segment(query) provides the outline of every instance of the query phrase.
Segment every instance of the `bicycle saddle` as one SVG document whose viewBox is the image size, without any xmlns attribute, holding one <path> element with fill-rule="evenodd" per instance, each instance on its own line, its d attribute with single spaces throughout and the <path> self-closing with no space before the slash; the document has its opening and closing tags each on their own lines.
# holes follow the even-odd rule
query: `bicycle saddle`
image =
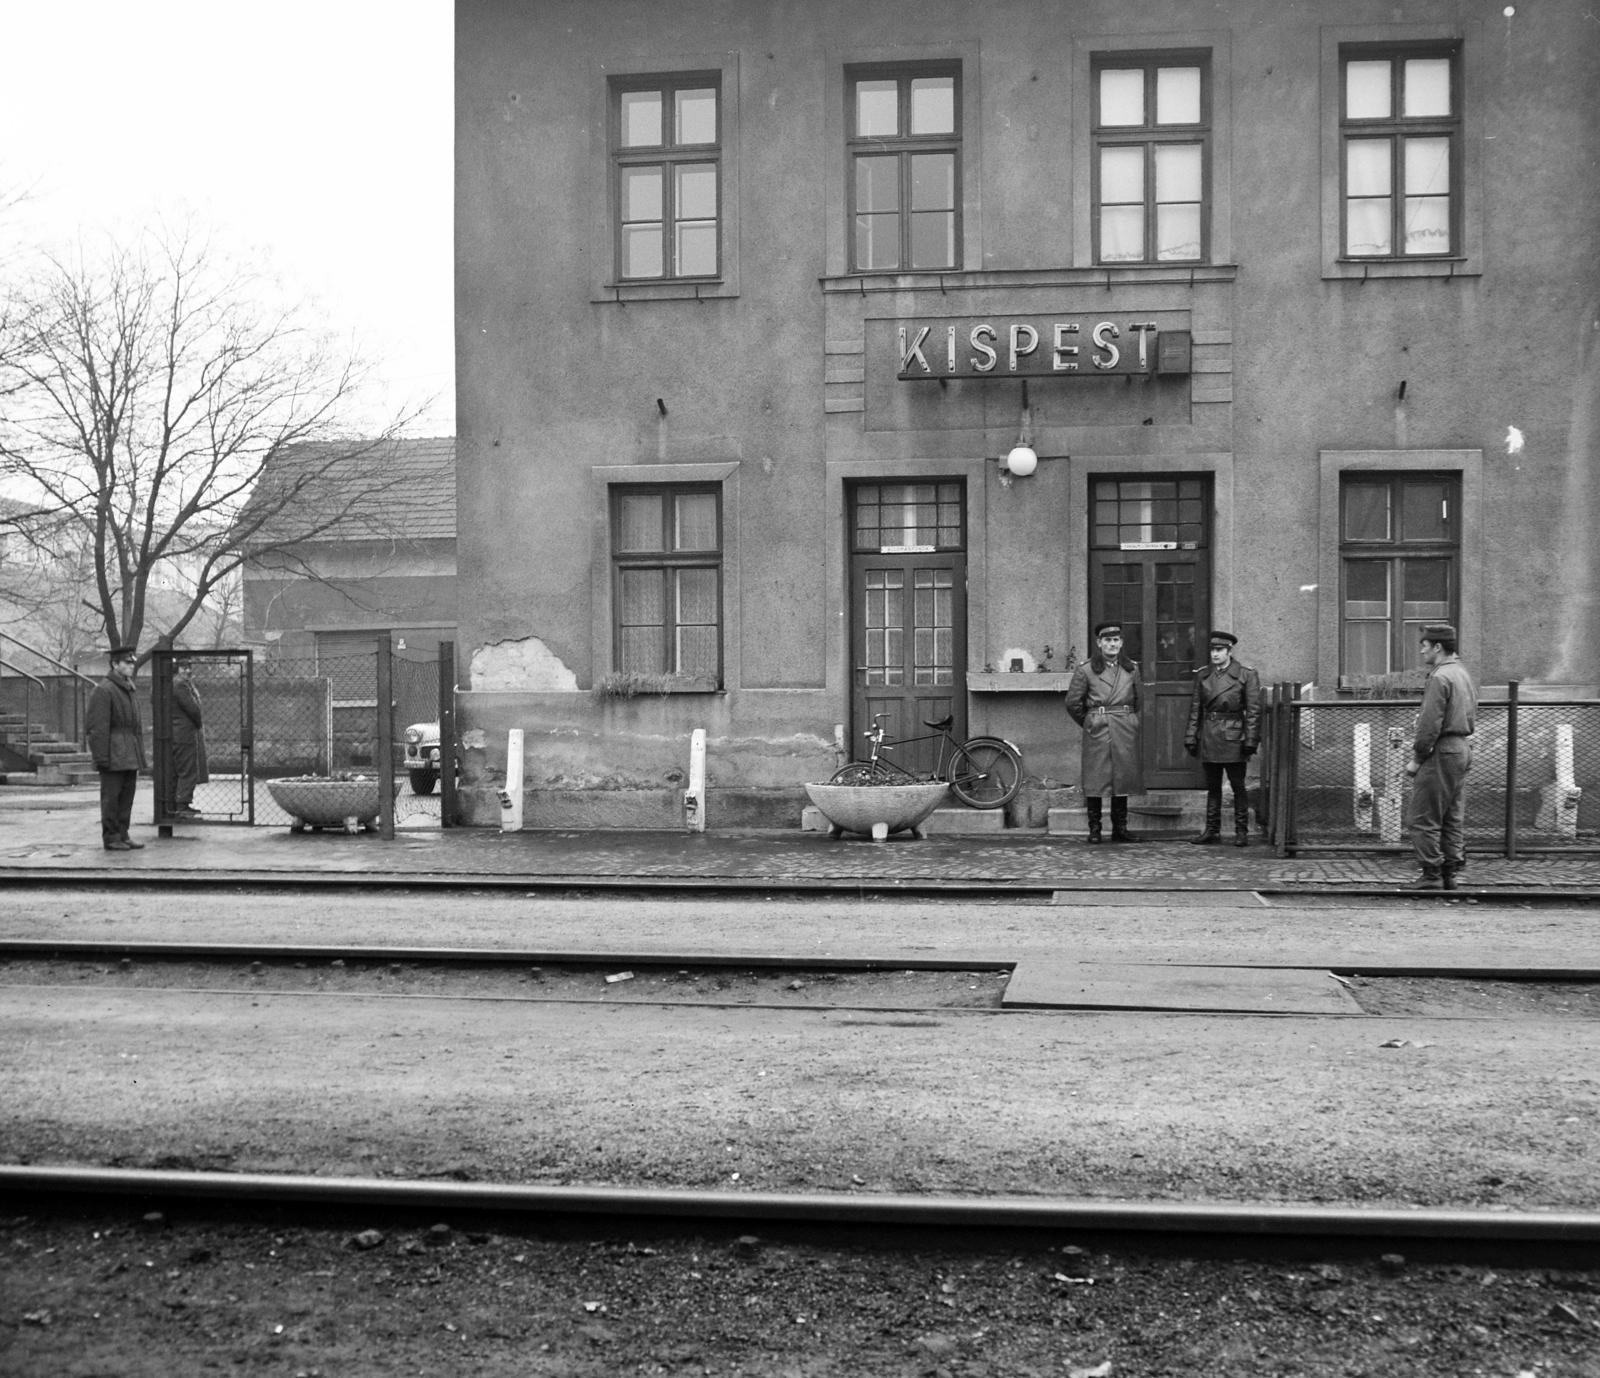
<svg viewBox="0 0 1600 1378">
<path fill-rule="evenodd" d="M 949 729 L 953 725 L 954 719 L 953 714 L 945 717 L 937 721 L 932 721 L 924 720 L 924 725 L 939 731 L 944 731 Z"/>
</svg>

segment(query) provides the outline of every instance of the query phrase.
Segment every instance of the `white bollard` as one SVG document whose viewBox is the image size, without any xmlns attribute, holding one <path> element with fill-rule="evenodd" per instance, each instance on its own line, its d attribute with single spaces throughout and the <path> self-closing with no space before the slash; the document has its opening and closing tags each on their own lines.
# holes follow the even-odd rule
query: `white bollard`
<svg viewBox="0 0 1600 1378">
<path fill-rule="evenodd" d="M 522 831 L 523 824 L 524 729 L 509 729 L 508 734 L 507 756 L 504 786 L 500 795 L 502 833 Z"/>
<path fill-rule="evenodd" d="M 1574 741 L 1572 724 L 1557 724 L 1555 731 L 1555 780 L 1542 787 L 1540 807 L 1536 826 L 1570 840 L 1576 839 L 1582 789 L 1576 783 L 1574 763 Z"/>
<path fill-rule="evenodd" d="M 1401 842 L 1403 818 L 1403 789 L 1406 778 L 1405 767 L 1411 753 L 1411 742 L 1402 729 L 1390 727 L 1384 770 L 1384 789 L 1377 802 L 1380 824 L 1380 836 L 1387 843 Z"/>
<path fill-rule="evenodd" d="M 707 738 L 705 729 L 697 728 L 692 731 L 688 788 L 684 794 L 683 802 L 687 829 L 691 831 L 704 832 L 706 824 L 705 799 L 705 763 Z"/>
<path fill-rule="evenodd" d="M 1374 802 L 1371 780 L 1371 723 L 1355 723 L 1353 730 L 1354 791 L 1354 819 L 1356 831 L 1369 834 L 1374 828 L 1373 808 Z"/>
</svg>

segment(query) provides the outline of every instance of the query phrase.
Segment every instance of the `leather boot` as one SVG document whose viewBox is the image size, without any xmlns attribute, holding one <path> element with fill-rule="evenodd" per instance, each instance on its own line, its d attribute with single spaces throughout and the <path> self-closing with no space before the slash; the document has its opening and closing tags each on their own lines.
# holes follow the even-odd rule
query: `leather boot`
<svg viewBox="0 0 1600 1378">
<path fill-rule="evenodd" d="M 1206 800 L 1206 810 L 1204 830 L 1200 835 L 1190 840 L 1191 845 L 1215 845 L 1219 842 L 1221 822 L 1221 801 L 1220 794 L 1215 796 L 1208 794 Z"/>
<path fill-rule="evenodd" d="M 1421 890 L 1441 890 L 1446 888 L 1440 868 L 1424 866 L 1420 875 L 1412 884 L 1410 888 Z"/>
<path fill-rule="evenodd" d="M 1248 847 L 1249 829 L 1249 810 L 1248 797 L 1236 795 L 1234 799 L 1235 846 L 1241 848 Z"/>
<path fill-rule="evenodd" d="M 1129 805 L 1128 796 L 1113 796 L 1111 806 L 1112 842 L 1131 843 L 1137 841 L 1136 837 L 1128 831 L 1127 825 Z"/>
<path fill-rule="evenodd" d="M 1088 819 L 1088 842 L 1093 845 L 1099 845 L 1102 841 L 1102 820 L 1103 802 L 1101 797 L 1093 796 L 1085 800 Z"/>
<path fill-rule="evenodd" d="M 1442 866 L 1440 875 L 1442 888 L 1451 891 L 1458 889 L 1458 878 L 1459 866 L 1451 863 L 1447 862 Z"/>
</svg>

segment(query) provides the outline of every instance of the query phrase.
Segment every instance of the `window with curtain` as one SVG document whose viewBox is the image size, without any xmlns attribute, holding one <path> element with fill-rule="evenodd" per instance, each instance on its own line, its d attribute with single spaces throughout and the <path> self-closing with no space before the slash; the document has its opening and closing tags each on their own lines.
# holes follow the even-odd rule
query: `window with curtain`
<svg viewBox="0 0 1600 1378">
<path fill-rule="evenodd" d="M 853 69 L 848 75 L 848 201 L 852 227 L 850 265 L 855 272 L 903 271 L 954 268 L 960 265 L 961 207 L 960 78 L 958 67 L 938 66 L 897 69 Z"/>
<path fill-rule="evenodd" d="M 1455 622 L 1458 616 L 1460 572 L 1460 478 L 1456 473 L 1346 474 L 1341 484 L 1340 676 L 1380 675 L 1411 668 L 1417 664 L 1416 648 L 1422 628 L 1430 622 Z"/>
<path fill-rule="evenodd" d="M 722 666 L 722 548 L 720 491 L 714 486 L 675 485 L 656 487 L 616 487 L 611 496 L 613 579 L 614 666 L 618 671 L 714 678 L 720 685 Z"/>
<path fill-rule="evenodd" d="M 1145 57 L 1118 55 L 1098 60 L 1093 67 L 1093 156 L 1091 172 L 1096 263 L 1204 262 L 1208 251 L 1210 110 L 1209 61 L 1204 54 Z"/>
<path fill-rule="evenodd" d="M 1354 46 L 1341 49 L 1341 124 L 1343 208 L 1343 251 L 1346 257 L 1392 259 L 1459 254 L 1461 139 L 1459 53 L 1455 48 L 1389 49 Z"/>
<path fill-rule="evenodd" d="M 721 110 L 719 73 L 633 79 L 613 85 L 611 117 L 614 178 L 616 275 L 620 281 L 714 279 L 719 275 L 721 234 Z"/>
</svg>

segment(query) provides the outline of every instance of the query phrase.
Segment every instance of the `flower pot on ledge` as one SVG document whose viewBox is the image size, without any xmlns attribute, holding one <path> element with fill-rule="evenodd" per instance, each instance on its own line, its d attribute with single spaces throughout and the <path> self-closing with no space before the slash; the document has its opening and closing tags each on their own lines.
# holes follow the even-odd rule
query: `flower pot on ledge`
<svg viewBox="0 0 1600 1378">
<path fill-rule="evenodd" d="M 900 784 L 844 785 L 806 783 L 805 789 L 812 803 L 828 821 L 830 838 L 848 832 L 870 835 L 874 840 L 884 840 L 893 832 L 909 830 L 919 839 L 924 836 L 920 825 L 944 802 L 949 790 L 948 783 L 936 781 Z"/>
</svg>

